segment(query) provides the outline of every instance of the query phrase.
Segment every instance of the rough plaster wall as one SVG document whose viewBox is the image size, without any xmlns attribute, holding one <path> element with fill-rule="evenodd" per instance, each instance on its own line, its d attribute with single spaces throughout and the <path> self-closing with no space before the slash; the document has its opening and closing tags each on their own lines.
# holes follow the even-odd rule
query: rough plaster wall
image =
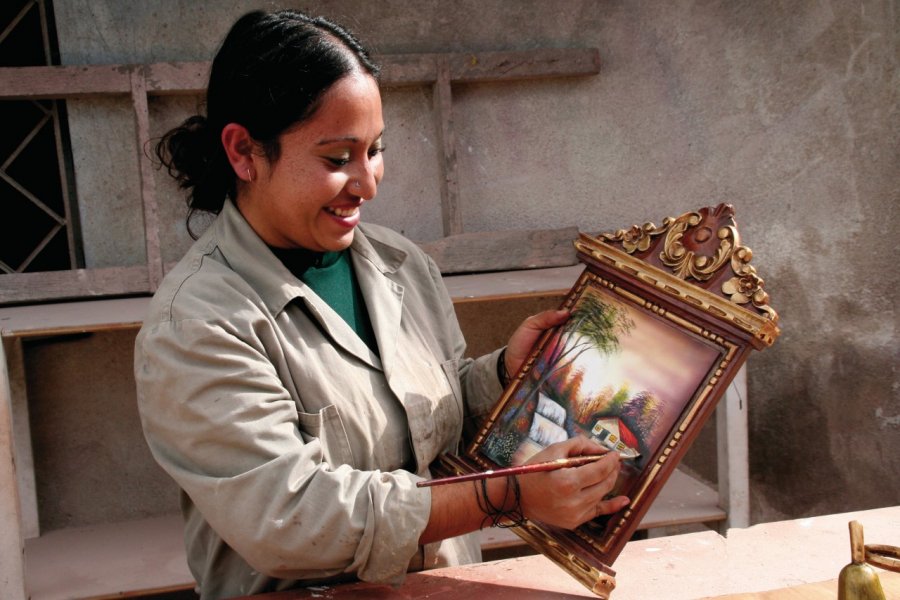
<svg viewBox="0 0 900 600">
<path fill-rule="evenodd" d="M 454 89 L 462 206 L 467 230 L 488 230 L 578 225 L 583 230 L 612 229 L 727 200 L 736 206 L 738 223 L 782 318 L 783 335 L 774 348 L 750 358 L 752 519 L 760 521 L 895 504 L 900 492 L 900 402 L 896 306 L 898 271 L 892 262 L 898 231 L 900 124 L 898 117 L 898 9 L 893 1 L 676 1 L 669 2 L 496 0 L 459 2 L 334 0 L 283 4 L 328 14 L 356 29 L 378 52 L 481 51 L 574 46 L 598 46 L 604 64 L 600 76 L 570 80 L 460 86 Z M 248 8 L 274 3 L 162 1 L 130 4 L 114 0 L 57 0 L 55 4 L 63 62 L 142 62 L 208 59 L 231 21 Z M 366 218 L 394 225 L 416 239 L 431 239 L 441 231 L 436 201 L 437 152 L 427 90 L 386 96 L 388 172 L 377 201 L 366 209 Z M 89 226 L 114 205 L 121 192 L 92 183 L 92 168 L 127 170 L 133 160 L 100 152 L 132 125 L 111 113 L 107 128 L 95 118 L 89 135 L 73 136 L 80 198 L 95 267 L 116 255 L 101 256 L 102 238 L 119 236 L 115 252 L 139 260 L 143 253 L 132 227 Z M 173 221 L 162 237 L 185 243 Z"/>
</svg>

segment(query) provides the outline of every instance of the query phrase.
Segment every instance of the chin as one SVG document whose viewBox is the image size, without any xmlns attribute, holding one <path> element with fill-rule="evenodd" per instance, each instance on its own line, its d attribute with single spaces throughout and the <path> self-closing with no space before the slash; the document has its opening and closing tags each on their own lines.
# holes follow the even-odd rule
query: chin
<svg viewBox="0 0 900 600">
<path fill-rule="evenodd" d="M 353 230 L 347 234 L 333 240 L 329 240 L 323 245 L 328 252 L 338 252 L 347 249 L 352 244 L 354 237 Z"/>
</svg>

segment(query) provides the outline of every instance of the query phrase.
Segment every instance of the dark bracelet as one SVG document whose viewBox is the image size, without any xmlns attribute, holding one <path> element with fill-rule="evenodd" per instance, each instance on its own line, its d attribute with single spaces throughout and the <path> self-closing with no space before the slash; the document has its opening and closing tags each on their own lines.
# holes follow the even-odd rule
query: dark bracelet
<svg viewBox="0 0 900 600">
<path fill-rule="evenodd" d="M 481 523 L 480 528 L 484 528 L 489 520 L 491 527 L 506 528 L 521 526 L 525 521 L 521 506 L 521 493 L 519 483 L 515 475 L 509 475 L 507 479 L 507 483 L 503 499 L 499 507 L 493 505 L 490 500 L 487 489 L 487 479 L 481 479 L 481 494 L 479 494 L 476 481 L 475 493 L 478 506 L 485 516 Z M 510 490 L 512 490 L 514 503 L 512 508 L 508 510 L 502 510 L 509 500 Z"/>
<path fill-rule="evenodd" d="M 510 374 L 507 369 L 505 361 L 505 356 L 506 348 L 503 348 L 499 354 L 496 367 L 498 379 L 500 381 L 501 387 L 505 388 L 509 385 L 511 378 Z"/>
</svg>

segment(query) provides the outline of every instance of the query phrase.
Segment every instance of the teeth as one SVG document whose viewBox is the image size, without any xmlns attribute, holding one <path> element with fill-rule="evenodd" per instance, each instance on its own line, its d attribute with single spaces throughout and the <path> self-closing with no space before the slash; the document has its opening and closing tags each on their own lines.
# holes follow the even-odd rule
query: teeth
<svg viewBox="0 0 900 600">
<path fill-rule="evenodd" d="M 326 207 L 327 211 L 340 217 L 349 217 L 354 215 L 359 211 L 358 207 L 346 208 Z"/>
</svg>

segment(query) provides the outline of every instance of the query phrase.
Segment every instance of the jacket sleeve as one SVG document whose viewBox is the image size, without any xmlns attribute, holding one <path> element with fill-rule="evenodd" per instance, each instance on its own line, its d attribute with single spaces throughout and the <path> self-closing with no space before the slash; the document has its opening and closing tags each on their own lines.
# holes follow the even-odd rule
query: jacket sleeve
<svg viewBox="0 0 900 600">
<path fill-rule="evenodd" d="M 463 434 L 467 441 L 478 432 L 482 422 L 488 415 L 499 399 L 503 390 L 497 374 L 497 364 L 502 347 L 478 358 L 464 358 L 466 343 L 458 323 L 454 307 L 437 265 L 429 258 L 429 267 L 433 284 L 440 291 L 437 295 L 440 300 L 440 313 L 445 324 L 445 335 L 447 343 L 452 344 L 451 354 L 458 357 L 458 375 L 465 406 L 463 429 Z"/>
<path fill-rule="evenodd" d="M 345 464 L 333 469 L 326 464 L 319 439 L 304 440 L 299 431 L 297 406 L 283 386 L 262 347 L 248 332 L 236 332 L 225 326 L 192 319 L 149 324 L 140 333 L 136 344 L 135 365 L 139 409 L 146 438 L 156 460 L 177 482 L 217 534 L 257 571 L 282 579 L 311 579 L 352 572 L 362 580 L 396 583 L 402 580 L 430 514 L 430 491 L 415 487 L 416 476 L 404 471 L 388 472 L 355 470 Z"/>
</svg>

